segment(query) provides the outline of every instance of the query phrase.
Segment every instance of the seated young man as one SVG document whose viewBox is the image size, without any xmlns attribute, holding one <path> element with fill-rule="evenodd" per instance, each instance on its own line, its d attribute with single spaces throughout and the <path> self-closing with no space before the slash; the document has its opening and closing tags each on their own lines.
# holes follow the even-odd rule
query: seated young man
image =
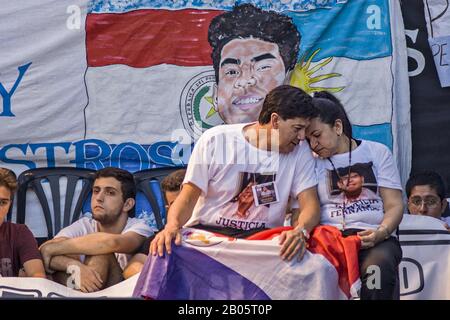
<svg viewBox="0 0 450 320">
<path fill-rule="evenodd" d="M 448 203 L 445 197 L 445 185 L 442 178 L 438 173 L 431 171 L 426 171 L 415 174 L 410 177 L 406 185 L 406 191 L 408 199 L 408 209 L 411 214 L 418 215 L 424 215 L 440 219 L 444 224 L 446 228 L 450 231 L 450 217 L 442 217 L 442 213 L 446 210 Z"/>
<path fill-rule="evenodd" d="M 15 277 L 20 276 L 45 278 L 46 277 L 43 265 L 36 241 L 33 235 L 26 225 L 10 223 L 4 220 L 12 204 L 13 195 L 17 187 L 16 175 L 8 169 L 4 168 L 0 168 L 0 276 L 5 277 Z"/>
<path fill-rule="evenodd" d="M 122 281 L 122 270 L 126 266 L 131 255 L 137 251 L 148 236 L 152 234 L 151 228 L 141 219 L 132 218 L 134 210 L 136 192 L 133 175 L 127 171 L 117 168 L 104 168 L 96 173 L 91 200 L 92 218 L 84 217 L 59 232 L 54 239 L 43 244 L 40 249 L 43 257 L 46 270 L 50 272 L 55 272 L 53 279 L 60 283 L 85 292 L 92 292 L 100 290 Z"/>
<path fill-rule="evenodd" d="M 164 196 L 166 204 L 166 211 L 167 213 L 170 207 L 177 197 L 180 192 L 180 188 L 184 179 L 186 171 L 185 169 L 180 169 L 173 172 L 164 178 L 161 182 L 161 186 Z M 148 256 L 150 243 L 153 239 L 154 235 L 147 239 L 141 247 L 139 251 L 130 261 L 123 273 L 124 279 L 127 279 L 138 273 L 142 270 L 144 264 Z"/>
</svg>

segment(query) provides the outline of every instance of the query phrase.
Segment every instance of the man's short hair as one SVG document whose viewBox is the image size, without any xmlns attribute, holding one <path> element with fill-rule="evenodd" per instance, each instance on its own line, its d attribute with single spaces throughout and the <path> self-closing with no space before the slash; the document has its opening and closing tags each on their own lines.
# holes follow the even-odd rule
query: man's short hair
<svg viewBox="0 0 450 320">
<path fill-rule="evenodd" d="M 11 199 L 17 189 L 17 179 L 15 174 L 12 170 L 5 168 L 0 168 L 0 186 L 2 186 L 6 188 L 10 191 L 11 195 Z"/>
<path fill-rule="evenodd" d="M 208 40 L 213 50 L 211 55 L 215 72 L 216 83 L 219 83 L 219 67 L 222 49 L 226 44 L 235 39 L 255 38 L 260 40 L 277 44 L 285 66 L 286 73 L 294 68 L 297 60 L 301 36 L 291 18 L 283 14 L 272 11 L 265 11 L 256 7 L 251 4 L 242 4 L 234 7 L 232 11 L 226 12 L 213 18 L 210 24 L 208 34 Z"/>
<path fill-rule="evenodd" d="M 446 190 L 444 181 L 442 177 L 436 172 L 432 171 L 425 171 L 417 173 L 411 175 L 406 184 L 406 193 L 408 198 L 410 197 L 412 189 L 416 186 L 428 185 L 432 189 L 436 191 L 436 192 L 442 201 L 445 197 L 445 190 Z"/>
<path fill-rule="evenodd" d="M 180 191 L 180 188 L 184 179 L 186 173 L 186 169 L 179 169 L 166 176 L 161 182 L 161 188 L 164 193 L 167 192 L 176 192 Z"/>
<path fill-rule="evenodd" d="M 309 119 L 316 116 L 317 112 L 312 103 L 312 98 L 305 92 L 299 88 L 288 85 L 282 85 L 275 88 L 266 95 L 258 120 L 260 124 L 269 124 L 272 113 L 276 113 L 284 120 L 299 118 Z"/>
<path fill-rule="evenodd" d="M 96 172 L 95 179 L 113 177 L 121 183 L 121 189 L 123 197 L 123 201 L 125 201 L 129 198 L 135 198 L 136 194 L 136 188 L 134 179 L 133 175 L 129 172 L 125 170 L 119 168 L 111 167 L 107 167 Z"/>
</svg>

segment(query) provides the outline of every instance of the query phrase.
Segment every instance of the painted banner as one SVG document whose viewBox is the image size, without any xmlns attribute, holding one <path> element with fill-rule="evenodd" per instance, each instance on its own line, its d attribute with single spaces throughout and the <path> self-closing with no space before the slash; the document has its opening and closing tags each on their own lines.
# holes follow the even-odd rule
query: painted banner
<svg viewBox="0 0 450 320">
<path fill-rule="evenodd" d="M 344 103 L 354 126 L 355 136 L 383 142 L 393 151 L 404 182 L 410 172 L 411 148 L 406 50 L 400 6 L 397 1 L 379 0 L 311 0 L 277 1 L 186 0 L 174 1 L 150 0 L 100 0 L 42 1 L 24 0 L 4 3 L 0 16 L 0 140 L 0 165 L 12 168 L 17 174 L 29 168 L 61 166 L 65 165 L 98 169 L 107 166 L 121 167 L 133 172 L 142 169 L 187 163 L 192 145 L 203 131 L 218 124 L 255 121 L 265 95 L 275 85 L 287 83 L 300 87 L 310 93 L 326 89 L 335 93 Z M 238 13 L 231 14 L 234 4 L 252 3 Z"/>
<path fill-rule="evenodd" d="M 441 85 L 443 87 L 450 87 L 450 5 L 448 0 L 424 0 L 425 12 L 425 17 L 427 24 L 428 39 Z"/>
</svg>

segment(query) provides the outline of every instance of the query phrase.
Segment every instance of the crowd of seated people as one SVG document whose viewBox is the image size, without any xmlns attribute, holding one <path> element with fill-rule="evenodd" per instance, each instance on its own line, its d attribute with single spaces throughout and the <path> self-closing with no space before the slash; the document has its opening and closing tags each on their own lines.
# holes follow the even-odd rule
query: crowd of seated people
<svg viewBox="0 0 450 320">
<path fill-rule="evenodd" d="M 172 243 L 181 244 L 180 229 L 185 225 L 237 237 L 242 237 L 263 230 L 292 223 L 293 228 L 282 232 L 280 239 L 280 255 L 283 260 L 301 259 L 306 249 L 309 235 L 318 223 L 339 228 L 344 236 L 357 235 L 361 241 L 359 259 L 362 284 L 361 299 L 399 299 L 398 282 L 398 267 L 403 254 L 395 233 L 406 206 L 410 214 L 427 215 L 440 220 L 449 231 L 450 219 L 442 216 L 447 207 L 444 182 L 436 172 L 413 173 L 406 185 L 407 204 L 403 204 L 401 182 L 391 152 L 382 144 L 353 138 L 349 120 L 341 103 L 330 93 L 321 93 L 311 97 L 299 89 L 286 85 L 275 88 L 266 97 L 258 123 L 218 126 L 206 132 L 195 145 L 187 170 L 178 170 L 167 176 L 161 184 L 169 214 L 166 227 L 155 234 L 143 220 L 134 217 L 136 189 L 133 175 L 126 170 L 108 167 L 97 171 L 92 189 L 91 208 L 92 217 L 83 217 L 61 231 L 38 248 L 33 235 L 27 226 L 4 221 L 10 208 L 17 183 L 14 173 L 7 169 L 0 168 L 0 275 L 4 277 L 28 276 L 46 278 L 84 292 L 94 292 L 111 286 L 140 272 L 149 254 L 155 255 L 170 254 Z M 205 159 L 205 155 L 216 156 L 216 148 L 226 148 L 229 153 L 237 155 L 249 147 L 268 159 L 256 165 L 222 163 L 216 159 Z M 381 266 L 383 278 L 383 290 L 374 290 L 365 285 L 368 276 L 366 269 L 371 263 Z M 280 155 L 276 173 L 267 167 L 273 150 Z M 257 187 L 272 189 L 270 200 L 258 199 Z M 352 207 L 360 207 L 359 202 L 371 202 L 370 215 L 360 210 L 354 214 Z M 219 145 L 221 135 L 233 138 L 238 144 Z M 290 198 L 294 204 L 287 221 L 286 208 Z M 277 139 L 270 139 L 268 132 L 276 132 Z M 80 281 L 69 281 L 75 275 Z"/>
</svg>

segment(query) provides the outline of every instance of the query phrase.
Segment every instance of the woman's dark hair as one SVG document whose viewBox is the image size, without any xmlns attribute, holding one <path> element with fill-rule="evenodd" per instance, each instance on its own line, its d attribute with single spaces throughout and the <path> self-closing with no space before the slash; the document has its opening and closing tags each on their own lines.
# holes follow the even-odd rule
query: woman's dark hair
<svg viewBox="0 0 450 320">
<path fill-rule="evenodd" d="M 324 91 L 314 93 L 313 102 L 313 106 L 317 109 L 318 115 L 317 117 L 319 118 L 321 122 L 334 126 L 336 120 L 341 120 L 343 127 L 343 132 L 349 139 L 353 139 L 352 131 L 352 127 L 345 110 L 341 102 L 334 95 L 329 92 Z"/>
</svg>

